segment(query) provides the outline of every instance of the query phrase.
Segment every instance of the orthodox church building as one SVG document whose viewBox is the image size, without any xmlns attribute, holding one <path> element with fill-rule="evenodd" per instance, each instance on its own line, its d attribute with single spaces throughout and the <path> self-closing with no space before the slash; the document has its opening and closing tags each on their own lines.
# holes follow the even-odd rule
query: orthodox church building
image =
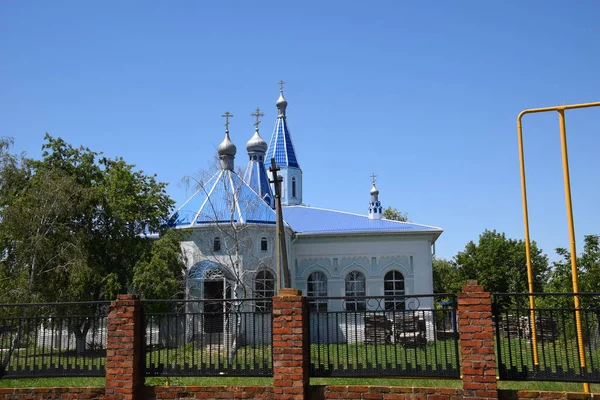
<svg viewBox="0 0 600 400">
<path fill-rule="evenodd" d="M 231 138 L 241 140 L 240 132 L 230 136 L 229 113 L 225 114 L 225 137 L 217 149 L 220 168 L 213 176 L 198 185 L 197 191 L 177 209 L 175 227 L 186 230 L 182 248 L 188 270 L 187 289 L 189 298 L 215 299 L 220 298 L 269 298 L 275 294 L 278 287 L 275 267 L 276 229 L 275 196 L 268 168 L 273 157 L 282 178 L 282 205 L 290 284 L 310 297 L 373 296 L 412 294 L 428 294 L 433 292 L 432 273 L 433 245 L 443 231 L 438 227 L 384 219 L 375 179 L 369 193 L 365 192 L 365 214 L 361 215 L 303 205 L 303 175 L 297 151 L 293 143 L 286 113 L 288 105 L 281 88 L 276 104 L 277 117 L 268 145 L 259 132 L 260 119 L 263 115 L 258 108 L 252 115 L 256 117 L 255 130 L 245 147 L 246 153 L 241 157 Z M 328 302 L 316 299 L 310 302 L 312 309 L 323 310 L 368 308 L 364 301 Z M 246 158 L 245 170 L 236 172 L 235 161 Z M 396 309 L 405 305 L 386 300 L 386 309 Z"/>
</svg>

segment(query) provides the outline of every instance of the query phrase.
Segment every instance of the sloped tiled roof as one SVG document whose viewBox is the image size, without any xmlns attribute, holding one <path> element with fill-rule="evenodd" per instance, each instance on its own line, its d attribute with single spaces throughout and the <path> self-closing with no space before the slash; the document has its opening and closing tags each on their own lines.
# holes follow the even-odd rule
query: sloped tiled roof
<svg viewBox="0 0 600 400">
<path fill-rule="evenodd" d="M 232 223 L 265 224 L 274 224 L 276 220 L 274 210 L 234 172 L 229 170 L 220 170 L 197 190 L 175 213 L 177 219 L 174 224 L 178 227 L 191 227 L 203 224 Z"/>
<path fill-rule="evenodd" d="M 269 162 L 271 158 L 275 158 L 276 165 L 279 167 L 294 167 L 299 168 L 299 164 L 295 152 L 288 126 L 286 121 L 286 117 L 280 115 L 277 119 L 265 158 Z"/>
<path fill-rule="evenodd" d="M 264 163 L 259 161 L 251 160 L 246 168 L 244 175 L 244 180 L 259 196 L 273 208 L 274 208 L 274 197 L 272 193 L 268 177 Z"/>
<path fill-rule="evenodd" d="M 325 209 L 303 206 L 288 206 L 283 208 L 283 216 L 285 220 L 296 233 L 303 234 L 320 234 L 324 235 L 384 233 L 432 233 L 436 234 L 436 239 L 443 231 L 441 228 L 407 222 L 403 222 L 384 219 L 376 220 L 371 220 L 365 215 L 360 215 Z"/>
</svg>

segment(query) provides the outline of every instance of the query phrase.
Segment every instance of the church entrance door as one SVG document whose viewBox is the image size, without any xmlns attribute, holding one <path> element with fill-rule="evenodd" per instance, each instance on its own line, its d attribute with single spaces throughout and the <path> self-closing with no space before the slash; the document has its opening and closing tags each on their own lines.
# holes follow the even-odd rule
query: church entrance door
<svg viewBox="0 0 600 400">
<path fill-rule="evenodd" d="M 231 298 L 231 287 L 227 283 L 226 278 L 216 280 L 208 280 L 204 281 L 204 333 L 223 333 L 226 326 L 230 307 L 230 303 L 226 300 Z"/>
</svg>

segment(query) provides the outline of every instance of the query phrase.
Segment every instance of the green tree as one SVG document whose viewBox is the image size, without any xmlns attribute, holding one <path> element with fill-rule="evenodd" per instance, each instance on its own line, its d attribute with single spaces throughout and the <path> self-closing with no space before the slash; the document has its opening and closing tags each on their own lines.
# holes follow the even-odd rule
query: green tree
<svg viewBox="0 0 600 400">
<path fill-rule="evenodd" d="M 584 247 L 582 252 L 577 259 L 579 290 L 581 292 L 600 292 L 600 236 L 596 235 L 586 235 L 584 238 Z M 553 262 L 549 281 L 545 291 L 548 292 L 573 292 L 572 284 L 571 261 L 570 252 L 563 248 L 557 248 L 556 253 L 563 258 L 558 261 Z M 593 305 L 597 307 L 600 303 L 597 298 L 589 297 L 582 298 L 582 305 L 590 306 Z M 572 304 L 572 300 L 564 298 L 566 301 Z"/>
<path fill-rule="evenodd" d="M 455 256 L 455 260 L 461 279 L 475 279 L 489 291 L 494 292 L 510 292 L 519 293 L 528 291 L 527 268 L 525 245 L 524 241 L 506 238 L 505 234 L 494 231 L 485 230 L 480 236 L 477 245 L 472 241 L 467 244 L 464 250 Z M 537 292 L 542 290 L 547 280 L 548 268 L 548 259 L 537 246 L 535 242 L 531 243 L 531 256 L 534 284 L 534 288 Z"/>
<path fill-rule="evenodd" d="M 600 235 L 586 235 L 584 239 L 583 251 L 577 259 L 579 293 L 600 293 Z M 549 282 L 545 291 L 549 293 L 566 293 L 573 292 L 570 253 L 564 248 L 557 248 L 555 252 L 563 258 L 554 262 Z M 596 347 L 600 336 L 600 299 L 598 295 L 587 296 L 579 296 L 581 307 L 587 310 L 582 319 L 584 337 L 590 334 L 591 347 Z M 573 296 L 540 296 L 536 302 L 538 307 L 572 309 L 574 305 Z M 588 317 L 595 313 L 595 320 Z"/>
<path fill-rule="evenodd" d="M 151 241 L 142 237 L 146 231 L 158 232 L 174 204 L 165 191 L 166 184 L 157 182 L 155 178 L 135 169 L 121 158 L 109 159 L 84 147 L 75 148 L 59 139 L 46 134 L 41 160 L 34 160 L 9 154 L 11 141 L 4 141 L 0 146 L 0 245 L 3 256 L 0 260 L 0 302 L 36 302 L 110 300 L 118 293 L 126 292 L 132 286 L 134 265 L 153 248 Z M 74 330 L 78 350 L 84 349 L 89 323 L 82 319 L 82 325 Z M 70 307 L 73 312 L 93 312 Z"/>
<path fill-rule="evenodd" d="M 400 221 L 404 222 L 408 222 L 408 217 L 407 213 L 403 213 L 401 212 L 397 209 L 393 207 L 389 206 L 383 210 L 383 217 L 390 220 Z"/>
<path fill-rule="evenodd" d="M 449 260 L 433 257 L 433 283 L 434 293 L 458 293 L 465 281 L 461 276 L 455 263 Z"/>
<path fill-rule="evenodd" d="M 181 257 L 180 244 L 182 237 L 181 231 L 169 230 L 153 243 L 150 253 L 135 264 L 133 278 L 133 289 L 144 298 L 149 299 L 168 299 L 183 294 L 184 275 L 185 265 Z"/>
</svg>

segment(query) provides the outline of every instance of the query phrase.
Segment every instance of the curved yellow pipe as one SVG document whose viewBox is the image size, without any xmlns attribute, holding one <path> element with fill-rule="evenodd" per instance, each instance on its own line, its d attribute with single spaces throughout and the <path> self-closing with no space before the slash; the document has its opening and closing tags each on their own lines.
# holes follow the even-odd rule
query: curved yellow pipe
<svg viewBox="0 0 600 400">
<path fill-rule="evenodd" d="M 539 364 L 537 345 L 535 317 L 535 300 L 532 294 L 534 292 L 530 248 L 528 212 L 523 144 L 522 123 L 522 117 L 527 114 L 552 111 L 557 111 L 559 115 L 559 122 L 565 192 L 566 205 L 570 240 L 570 252 L 573 290 L 579 355 L 581 368 L 586 366 L 585 354 L 583 344 L 583 334 L 581 324 L 581 317 L 579 296 L 578 277 L 575 236 L 571 195 L 565 119 L 564 112 L 565 110 L 600 106 L 600 102 L 585 103 L 523 110 L 518 114 L 517 123 L 522 191 L 522 199 L 524 219 L 526 252 L 528 284 L 531 314 L 534 363 Z M 589 383 L 583 383 L 584 392 L 589 393 L 590 389 Z"/>
</svg>

